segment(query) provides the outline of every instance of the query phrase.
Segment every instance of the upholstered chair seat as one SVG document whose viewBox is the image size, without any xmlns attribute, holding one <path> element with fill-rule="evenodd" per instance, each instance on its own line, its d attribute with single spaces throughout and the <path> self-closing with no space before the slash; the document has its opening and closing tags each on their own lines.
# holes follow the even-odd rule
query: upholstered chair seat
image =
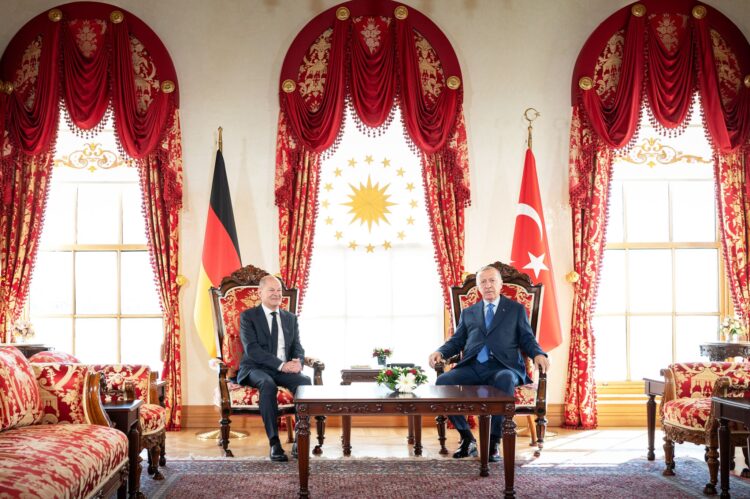
<svg viewBox="0 0 750 499">
<path fill-rule="evenodd" d="M 259 409 L 258 401 L 259 397 L 259 390 L 256 388 L 245 386 L 230 382 L 228 386 L 231 405 L 232 409 Z M 277 398 L 277 402 L 280 409 L 288 409 L 294 406 L 294 396 L 286 387 L 278 387 Z M 221 408 L 221 394 L 218 386 L 214 393 L 214 404 Z"/>
</svg>

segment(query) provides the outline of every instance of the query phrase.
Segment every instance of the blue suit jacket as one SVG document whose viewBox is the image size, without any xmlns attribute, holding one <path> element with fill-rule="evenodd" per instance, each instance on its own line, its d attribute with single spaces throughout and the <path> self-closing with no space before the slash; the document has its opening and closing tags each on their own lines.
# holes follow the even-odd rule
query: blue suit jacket
<svg viewBox="0 0 750 499">
<path fill-rule="evenodd" d="M 463 357 L 456 367 L 465 364 L 476 357 L 486 343 L 493 357 L 506 368 L 515 372 L 525 385 L 531 382 L 526 371 L 521 352 L 533 359 L 537 355 L 545 355 L 535 338 L 530 326 L 525 309 L 522 305 L 501 295 L 493 321 L 488 331 L 485 326 L 483 301 L 466 308 L 462 311 L 458 325 L 452 337 L 438 350 L 446 359 L 463 351 Z"/>
<path fill-rule="evenodd" d="M 283 362 L 277 357 L 278 343 L 273 341 L 266 317 L 263 309 L 260 305 L 243 312 L 240 317 L 240 334 L 244 349 L 244 353 L 239 368 L 237 379 L 238 384 L 247 384 L 250 371 L 254 369 L 261 369 L 269 371 L 277 371 Z M 286 361 L 298 357 L 304 364 L 304 350 L 300 344 L 297 319 L 295 315 L 280 309 L 280 317 L 284 338 Z"/>
</svg>

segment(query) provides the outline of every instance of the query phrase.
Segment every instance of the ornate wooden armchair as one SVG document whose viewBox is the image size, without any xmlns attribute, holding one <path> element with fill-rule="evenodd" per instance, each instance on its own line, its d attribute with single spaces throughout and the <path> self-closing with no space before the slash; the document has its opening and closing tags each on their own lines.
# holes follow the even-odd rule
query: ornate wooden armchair
<svg viewBox="0 0 750 499">
<path fill-rule="evenodd" d="M 661 422 L 664 435 L 665 469 L 662 475 L 671 476 L 675 475 L 674 443 L 690 442 L 706 446 L 705 458 L 709 471 L 709 480 L 702 491 L 706 494 L 716 494 L 716 488 L 718 469 L 718 423 L 712 411 L 711 396 L 730 397 L 750 397 L 750 363 L 714 362 L 674 363 L 661 371 L 665 379 L 665 388 L 660 407 Z M 747 450 L 745 446 L 750 435 L 743 425 L 733 425 L 731 433 L 732 445 L 743 447 L 747 462 Z"/>
<path fill-rule="evenodd" d="M 259 287 L 260 279 L 269 273 L 249 264 L 225 277 L 218 288 L 211 288 L 215 327 L 217 336 L 218 366 L 218 387 L 215 393 L 214 402 L 221 410 L 221 428 L 219 442 L 226 457 L 234 457 L 228 448 L 230 432 L 230 416 L 236 414 L 260 415 L 258 400 L 259 394 L 257 389 L 236 384 L 235 380 L 244 351 L 240 335 L 240 316 L 242 312 L 260 304 Z M 279 387 L 277 398 L 281 419 L 286 418 L 286 425 L 289 443 L 293 441 L 294 394 L 285 388 Z M 287 289 L 282 281 L 282 308 L 292 313 L 296 313 L 297 305 L 297 289 Z M 322 385 L 322 372 L 325 366 L 320 360 L 305 356 L 305 365 L 314 369 L 313 384 Z M 316 417 L 317 422 L 318 444 L 313 450 L 313 454 L 320 454 L 324 438 L 325 424 L 325 416 Z"/>
<path fill-rule="evenodd" d="M 547 418 L 546 387 L 547 379 L 545 373 L 539 373 L 538 380 L 534 383 L 517 387 L 515 393 L 516 414 L 527 415 L 531 441 L 530 445 L 538 447 L 534 454 L 539 456 L 543 447 Z M 542 284 L 534 285 L 528 276 L 501 262 L 496 262 L 491 265 L 498 269 L 502 275 L 503 283 L 501 294 L 524 305 L 533 331 L 538 338 L 537 328 L 542 298 Z M 451 303 L 453 327 L 457 326 L 462 310 L 480 301 L 481 296 L 476 288 L 476 274 L 468 274 L 461 286 L 451 288 Z M 441 415 L 436 418 L 441 455 L 449 453 L 445 447 L 446 433 L 446 416 Z M 437 364 L 435 368 L 438 375 L 443 373 L 446 365 L 455 364 L 459 359 L 460 354 Z M 532 360 L 524 356 L 527 371 L 530 378 L 534 379 L 534 368 Z M 536 415 L 536 421 L 532 420 L 532 415 Z"/>
</svg>

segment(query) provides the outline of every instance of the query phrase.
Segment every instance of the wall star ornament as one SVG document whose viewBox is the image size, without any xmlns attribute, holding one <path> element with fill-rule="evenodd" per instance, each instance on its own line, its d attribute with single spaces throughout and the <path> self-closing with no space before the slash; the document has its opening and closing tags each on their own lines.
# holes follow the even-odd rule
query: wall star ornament
<svg viewBox="0 0 750 499">
<path fill-rule="evenodd" d="M 366 223 L 368 226 L 368 231 L 371 232 L 373 223 L 379 225 L 380 221 L 390 224 L 386 216 L 391 213 L 388 207 L 396 205 L 388 200 L 392 195 L 385 193 L 391 184 L 387 184 L 381 189 L 378 182 L 373 185 L 370 176 L 368 175 L 366 186 L 360 183 L 358 188 L 350 184 L 353 193 L 349 195 L 351 200 L 347 203 L 341 204 L 350 207 L 349 213 L 354 215 L 350 223 L 360 220 L 360 225 Z M 367 157 L 372 161 L 371 156 Z"/>
</svg>

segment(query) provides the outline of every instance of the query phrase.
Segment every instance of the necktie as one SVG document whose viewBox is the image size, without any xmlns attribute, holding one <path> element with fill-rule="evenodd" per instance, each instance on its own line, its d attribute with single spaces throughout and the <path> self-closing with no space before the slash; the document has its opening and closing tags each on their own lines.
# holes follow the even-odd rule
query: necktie
<svg viewBox="0 0 750 499">
<path fill-rule="evenodd" d="M 489 330 L 489 329 L 494 317 L 494 311 L 493 313 L 494 304 L 490 302 L 487 306 L 487 310 L 485 316 L 485 321 L 486 329 Z M 483 363 L 487 362 L 489 358 L 489 349 L 486 343 L 477 356 L 478 362 Z"/>
<path fill-rule="evenodd" d="M 278 343 L 279 329 L 278 324 L 276 319 L 277 313 L 276 311 L 271 312 L 272 320 L 271 337 L 272 335 L 272 347 L 274 355 L 278 355 Z M 280 359 L 283 360 L 285 359 Z"/>
</svg>

